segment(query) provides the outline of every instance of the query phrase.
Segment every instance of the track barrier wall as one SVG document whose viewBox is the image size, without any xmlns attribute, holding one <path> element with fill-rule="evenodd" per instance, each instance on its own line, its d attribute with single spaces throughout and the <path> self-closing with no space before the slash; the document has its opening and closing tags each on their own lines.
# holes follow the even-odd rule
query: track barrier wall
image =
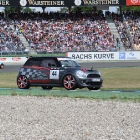
<svg viewBox="0 0 140 140">
<path fill-rule="evenodd" d="M 85 61 L 90 60 L 96 61 L 105 60 L 140 60 L 140 51 L 135 52 L 131 51 L 132 52 L 67 52 L 66 55 L 67 56 L 72 58 L 76 60 L 87 60 Z"/>
<path fill-rule="evenodd" d="M 136 51 L 132 52 L 132 51 L 130 52 L 67 52 L 66 55 L 68 57 L 70 57 L 75 60 L 85 61 L 89 60 L 93 61 L 108 60 L 106 61 L 115 60 L 113 61 L 118 60 L 140 60 L 140 51 L 134 52 Z M 27 58 L 25 57 L 0 57 L 0 62 L 7 63 L 7 62 L 10 63 L 22 63 L 26 62 Z"/>
<path fill-rule="evenodd" d="M 26 62 L 27 58 L 25 57 L 0 57 L 0 62 L 4 62 L 2 63 L 8 62 L 15 63 L 19 63 L 22 62 L 20 63 Z"/>
</svg>

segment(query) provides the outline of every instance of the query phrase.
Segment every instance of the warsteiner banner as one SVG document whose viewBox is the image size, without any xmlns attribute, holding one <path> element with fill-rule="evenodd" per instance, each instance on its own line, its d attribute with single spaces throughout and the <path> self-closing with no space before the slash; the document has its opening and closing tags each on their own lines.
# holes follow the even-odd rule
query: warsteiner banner
<svg viewBox="0 0 140 140">
<path fill-rule="evenodd" d="M 115 6 L 126 5 L 126 0 L 0 0 L 0 6 L 4 7 L 5 6 L 16 6 L 20 7 L 18 6 L 27 7 L 40 7 L 44 6 L 49 7 L 61 7 L 78 6 L 89 6 L 104 5 Z M 129 0 L 132 1 L 138 1 L 136 0 Z"/>
<path fill-rule="evenodd" d="M 135 6 L 140 5 L 140 0 L 126 0 L 126 5 L 129 6 L 134 6 L 137 5 Z"/>
</svg>

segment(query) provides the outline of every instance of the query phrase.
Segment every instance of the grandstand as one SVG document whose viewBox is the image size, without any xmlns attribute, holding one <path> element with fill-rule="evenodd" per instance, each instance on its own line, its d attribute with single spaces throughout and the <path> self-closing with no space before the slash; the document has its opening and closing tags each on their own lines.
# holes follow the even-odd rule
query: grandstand
<svg viewBox="0 0 140 140">
<path fill-rule="evenodd" d="M 101 12 L 95 11 L 91 13 L 82 13 L 78 11 L 74 13 L 61 13 L 57 12 L 53 13 L 41 13 L 37 12 L 31 13 L 7 13 L 7 17 L 4 19 L 4 13 L 0 13 L 0 33 L 1 37 L 0 41 L 1 47 L 1 55 L 16 54 L 37 54 L 58 53 L 64 53 L 70 51 L 76 52 L 81 51 L 85 52 L 92 51 L 123 51 L 140 50 L 140 16 L 139 12 L 124 11 L 122 16 L 119 14 L 107 11 L 105 15 Z M 121 18 L 121 17 L 123 17 L 123 22 Z"/>
<path fill-rule="evenodd" d="M 117 50 L 115 44 L 115 42 L 113 38 L 113 35 L 109 29 L 107 21 L 105 20 L 103 16 L 97 14 L 93 15 L 89 14 L 81 14 L 78 18 L 78 15 L 74 14 L 68 15 L 70 14 L 53 13 L 51 16 L 47 14 L 45 14 L 45 16 L 44 20 L 40 14 L 39 13 L 38 17 L 33 15 L 33 14 L 26 15 L 26 19 L 25 20 L 23 15 L 17 17 L 19 18 L 14 18 L 18 16 L 14 15 L 11 19 L 17 23 L 17 30 L 22 30 L 22 32 L 28 43 L 30 40 L 30 46 L 34 52 L 40 53 L 43 52 L 56 52 L 77 51 L 115 51 Z"/>
<path fill-rule="evenodd" d="M 18 34 L 23 34 L 23 36 L 19 35 L 18 36 L 26 46 L 28 44 L 26 47 L 28 51 L 30 45 L 30 51 L 34 52 L 35 53 L 54 53 L 72 51 L 117 51 L 115 38 L 113 34 L 111 32 L 107 21 L 103 15 L 102 16 L 98 14 L 93 15 L 89 14 L 84 14 L 80 15 L 78 19 L 76 14 L 71 15 L 58 13 L 53 13 L 51 16 L 47 14 L 42 14 L 44 15 L 39 14 L 37 17 L 36 13 L 34 14 L 22 14 L 19 16 L 16 14 L 9 15 L 11 22 L 12 29 L 14 30 L 14 26 L 16 25 L 16 27 L 15 32 L 22 31 Z M 23 37 L 24 35 L 25 39 Z"/>
<path fill-rule="evenodd" d="M 22 52 L 25 52 L 25 48 L 26 48 L 23 44 L 21 40 L 18 36 L 16 32 L 14 32 L 10 26 L 10 24 L 6 19 L 5 21 L 1 15 L 0 26 L 0 41 L 1 51 L 1 55 L 5 55 L 10 54 L 12 55 L 17 54 L 22 54 Z"/>
<path fill-rule="evenodd" d="M 129 31 L 130 37 L 133 43 L 133 46 L 134 50 L 140 50 L 140 12 L 127 12 L 129 13 L 124 13 L 124 17 L 125 19 L 124 23 L 125 23 L 127 28 Z"/>
</svg>

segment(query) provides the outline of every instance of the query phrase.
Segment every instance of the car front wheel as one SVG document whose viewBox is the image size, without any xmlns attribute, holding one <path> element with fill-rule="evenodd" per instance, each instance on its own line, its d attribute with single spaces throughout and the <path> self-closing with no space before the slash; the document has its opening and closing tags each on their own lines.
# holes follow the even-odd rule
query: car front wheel
<svg viewBox="0 0 140 140">
<path fill-rule="evenodd" d="M 96 87 L 88 87 L 89 90 L 99 90 L 100 88 L 101 87 L 96 88 L 98 87 L 94 88 Z"/>
<path fill-rule="evenodd" d="M 20 75 L 22 76 L 19 76 L 17 80 L 17 84 L 20 89 L 29 89 L 30 87 L 29 81 L 28 80 L 26 76 Z"/>
<path fill-rule="evenodd" d="M 77 87 L 77 82 L 74 76 L 72 75 L 66 75 L 63 79 L 63 84 L 65 89 L 70 90 L 75 90 Z"/>
<path fill-rule="evenodd" d="M 42 89 L 46 90 L 45 89 L 51 90 L 53 87 L 47 86 L 42 86 Z"/>
</svg>

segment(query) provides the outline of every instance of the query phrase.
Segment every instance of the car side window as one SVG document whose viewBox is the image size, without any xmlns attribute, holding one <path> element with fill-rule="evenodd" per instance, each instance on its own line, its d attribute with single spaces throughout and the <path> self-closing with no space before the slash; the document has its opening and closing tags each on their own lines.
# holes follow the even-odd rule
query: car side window
<svg viewBox="0 0 140 140">
<path fill-rule="evenodd" d="M 46 67 L 57 67 L 55 60 L 49 59 L 47 60 L 42 60 L 41 65 L 39 66 Z"/>
<path fill-rule="evenodd" d="M 71 67 L 75 66 L 74 62 L 70 60 L 64 60 L 60 61 L 62 66 L 65 67 Z"/>
<path fill-rule="evenodd" d="M 41 62 L 41 60 L 35 59 L 37 60 L 32 59 L 28 59 L 28 61 L 26 62 L 24 66 L 40 66 Z"/>
</svg>

